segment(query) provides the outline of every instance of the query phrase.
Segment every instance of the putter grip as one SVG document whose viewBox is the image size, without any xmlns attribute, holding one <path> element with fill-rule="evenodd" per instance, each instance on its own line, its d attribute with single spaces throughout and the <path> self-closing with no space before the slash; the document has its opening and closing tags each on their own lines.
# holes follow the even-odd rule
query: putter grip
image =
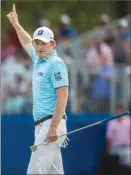
<svg viewBox="0 0 131 175">
<path fill-rule="evenodd" d="M 103 122 L 109 121 L 114 119 L 117 118 L 121 117 L 125 115 L 128 115 L 129 113 L 129 111 L 127 111 L 116 115 L 112 117 L 110 117 L 106 119 L 103 120 Z"/>
</svg>

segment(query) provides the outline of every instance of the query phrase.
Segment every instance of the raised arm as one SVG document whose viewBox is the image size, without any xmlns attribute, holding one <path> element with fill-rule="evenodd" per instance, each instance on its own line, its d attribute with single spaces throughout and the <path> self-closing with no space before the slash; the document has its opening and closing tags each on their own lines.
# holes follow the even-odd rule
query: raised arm
<svg viewBox="0 0 131 175">
<path fill-rule="evenodd" d="M 33 46 L 32 43 L 32 39 L 31 37 L 23 28 L 19 23 L 18 18 L 18 16 L 16 12 L 15 4 L 13 4 L 13 8 L 12 12 L 10 12 L 7 16 L 10 22 L 15 29 L 18 36 L 20 42 L 23 48 L 29 53 L 30 48 L 34 47 Z"/>
</svg>

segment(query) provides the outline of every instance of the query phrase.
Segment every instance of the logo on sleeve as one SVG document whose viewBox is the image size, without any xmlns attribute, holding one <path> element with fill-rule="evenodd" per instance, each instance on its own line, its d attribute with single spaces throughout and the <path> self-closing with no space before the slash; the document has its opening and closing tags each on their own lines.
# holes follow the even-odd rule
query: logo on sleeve
<svg viewBox="0 0 131 175">
<path fill-rule="evenodd" d="M 58 81 L 62 79 L 61 73 L 59 72 L 55 74 L 54 73 L 55 80 Z"/>
</svg>

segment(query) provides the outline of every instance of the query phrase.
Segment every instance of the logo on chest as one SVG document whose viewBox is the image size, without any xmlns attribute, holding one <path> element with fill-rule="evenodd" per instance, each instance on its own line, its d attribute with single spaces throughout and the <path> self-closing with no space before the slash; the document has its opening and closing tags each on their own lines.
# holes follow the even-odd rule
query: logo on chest
<svg viewBox="0 0 131 175">
<path fill-rule="evenodd" d="M 36 76 L 43 76 L 43 72 L 38 72 L 37 71 Z"/>
</svg>

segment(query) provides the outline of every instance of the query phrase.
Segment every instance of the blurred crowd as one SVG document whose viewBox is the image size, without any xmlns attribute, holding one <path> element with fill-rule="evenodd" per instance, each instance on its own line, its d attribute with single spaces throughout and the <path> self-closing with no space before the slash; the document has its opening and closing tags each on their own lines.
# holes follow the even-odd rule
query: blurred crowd
<svg viewBox="0 0 131 175">
<path fill-rule="evenodd" d="M 101 14 L 100 19 L 99 28 L 95 32 L 92 38 L 84 43 L 83 40 L 83 45 L 85 52 L 83 53 L 84 57 L 80 60 L 86 64 L 87 68 L 90 73 L 90 87 L 78 91 L 79 101 L 79 106 L 84 105 L 82 109 L 86 111 L 99 112 L 109 112 L 109 102 L 111 87 L 110 87 L 112 79 L 116 81 L 118 90 L 117 92 L 118 99 L 120 95 L 119 92 L 119 87 L 122 86 L 120 82 L 121 76 L 117 70 L 116 72 L 116 65 L 119 64 L 120 69 L 124 66 L 124 70 L 126 74 L 129 79 L 131 78 L 130 65 L 130 38 L 129 21 L 125 18 L 119 20 L 116 25 L 116 28 L 114 29 L 108 27 L 111 21 L 110 17 L 106 14 Z M 25 52 L 22 48 L 17 37 L 15 30 L 11 26 L 6 35 L 2 41 L 2 51 L 1 58 L 2 64 L 1 68 L 2 94 L 2 114 L 17 114 L 32 113 L 32 86 L 31 82 L 32 76 L 32 66 L 30 57 Z M 36 19 L 34 24 L 35 28 L 43 25 L 52 28 L 54 32 L 57 43 L 64 45 L 71 43 L 72 39 L 79 36 L 78 29 L 73 29 L 71 22 L 71 18 L 66 14 L 60 15 L 60 24 L 57 29 L 53 28 L 49 20 L 39 18 L 39 12 L 38 14 L 35 12 Z M 69 49 L 69 54 L 67 51 L 67 57 L 65 57 L 65 61 L 69 67 L 69 76 L 72 70 L 71 71 L 70 65 L 74 65 L 73 64 L 74 59 L 69 59 L 68 55 L 72 55 Z M 128 106 L 130 103 L 130 87 L 127 83 L 125 96 L 126 95 L 128 99 Z M 91 108 L 85 103 L 86 99 L 84 92 L 85 90 L 88 96 L 88 99 L 90 95 Z M 70 106 L 68 109 L 70 110 Z"/>
<path fill-rule="evenodd" d="M 129 25 L 129 21 L 125 18 L 118 20 L 113 28 L 109 26 L 110 22 L 110 19 L 108 15 L 102 13 L 100 20 L 99 29 L 95 30 L 92 36 L 86 40 L 85 45 L 85 50 L 83 58 L 84 63 L 87 65 L 88 74 L 90 74 L 89 78 L 88 89 L 87 86 L 83 88 L 80 87 L 81 91 L 79 98 L 83 102 L 79 102 L 78 106 L 82 108 L 87 112 L 106 113 L 110 113 L 110 103 L 114 104 L 114 106 L 120 103 L 124 103 L 125 107 L 129 109 L 131 104 L 130 97 L 131 99 L 130 90 L 131 75 L 130 56 L 131 52 L 130 51 L 130 41 L 131 37 Z M 80 76 L 78 84 L 81 84 L 81 78 Z M 88 103 L 84 100 L 88 99 L 89 101 Z M 85 90 L 87 92 L 84 92 L 84 88 Z M 83 94 L 83 99 L 82 97 Z"/>
</svg>

